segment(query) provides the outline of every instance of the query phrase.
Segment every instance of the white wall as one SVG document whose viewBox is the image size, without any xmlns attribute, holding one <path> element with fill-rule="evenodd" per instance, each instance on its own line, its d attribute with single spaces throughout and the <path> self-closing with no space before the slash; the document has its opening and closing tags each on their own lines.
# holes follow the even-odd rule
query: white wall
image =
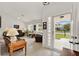
<svg viewBox="0 0 79 59">
<path fill-rule="evenodd" d="M 35 19 L 37 20 L 33 20 L 28 22 L 24 22 L 24 23 L 26 27 L 27 30 L 28 26 L 29 25 L 35 25 L 39 23 L 43 24 L 42 23 L 42 20 L 40 19 Z"/>
<path fill-rule="evenodd" d="M 75 35 L 74 36 L 77 36 L 77 39 L 74 40 L 74 41 L 79 42 L 79 3 L 74 4 L 74 9 L 73 9 L 75 13 L 73 14 L 73 17 L 75 17 L 74 33 Z M 79 51 L 79 44 L 75 44 L 73 48 L 74 50 Z M 74 9 L 75 9 L 75 10 Z M 75 48 L 74 48 L 75 47 Z"/>
</svg>

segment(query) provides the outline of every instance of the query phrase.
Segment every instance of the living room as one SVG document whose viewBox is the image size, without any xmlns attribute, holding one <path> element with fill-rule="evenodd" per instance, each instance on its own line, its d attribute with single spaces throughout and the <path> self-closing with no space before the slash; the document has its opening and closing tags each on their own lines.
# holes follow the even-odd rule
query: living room
<svg viewBox="0 0 79 59">
<path fill-rule="evenodd" d="M 42 26 L 43 28 L 42 23 L 42 21 L 40 17 L 42 16 L 39 16 L 40 12 L 38 12 L 38 7 L 41 12 L 40 5 L 42 3 L 34 3 L 30 2 L 22 3 L 11 3 L 13 2 L 9 3 L 1 2 L 0 4 L 3 6 L 0 6 L 1 8 L 1 24 L 0 35 L 1 41 L 0 39 L 1 47 L 1 55 L 3 56 L 14 55 L 19 56 L 19 53 L 17 54 L 18 53 L 10 54 L 10 52 L 7 52 L 6 45 L 5 47 L 6 42 L 5 44 L 6 41 L 4 39 L 5 35 L 4 32 L 6 31 L 9 33 L 6 34 L 6 36 L 11 36 L 12 37 L 12 35 L 16 36 L 14 35 L 17 35 L 18 37 L 16 38 L 20 39 L 24 39 L 27 43 L 27 47 L 28 46 L 30 47 L 26 49 L 29 50 L 27 53 L 27 55 L 41 55 L 37 53 L 39 52 L 35 53 L 37 54 L 32 53 L 34 54 L 30 53 L 35 51 L 29 51 L 31 50 L 29 49 L 33 50 L 34 48 L 37 49 L 38 50 L 41 46 L 42 48 L 42 39 L 43 31 Z M 20 32 L 19 35 L 18 35 L 15 31 L 14 28 L 19 32 Z M 20 55 L 26 55 L 24 53 L 26 52 L 23 51 Z M 14 34 L 12 32 L 12 34 L 10 33 L 13 31 L 15 32 Z M 29 7 L 33 6 L 33 8 L 31 8 Z M 27 7 L 24 6 L 25 4 L 26 6 Z M 11 32 L 8 32 L 8 31 L 11 31 Z M 25 33 L 24 34 L 24 35 L 21 34 Z M 36 45 L 37 48 L 35 48 Z M 15 39 L 13 38 L 10 39 Z M 30 26 L 31 24 L 31 28 Z M 33 46 L 34 44 L 34 47 Z"/>
<path fill-rule="evenodd" d="M 0 2 L 0 18 L 1 16 L 0 20 L 1 24 L 0 22 L 0 51 L 1 51 L 0 55 L 3 56 L 25 56 L 23 55 L 28 56 L 57 56 L 64 55 L 65 56 L 76 55 L 71 52 L 68 52 L 71 54 L 62 54 L 62 51 L 67 50 L 71 51 L 73 50 L 78 52 L 79 51 L 78 47 L 79 48 L 77 44 L 79 43 L 78 38 L 79 38 L 78 35 L 79 34 L 78 31 L 79 27 L 78 29 L 79 19 L 78 21 L 79 14 L 76 13 L 79 13 L 78 8 L 79 10 L 78 6 L 79 8 L 79 3 L 75 3 L 74 1 L 74 3 L 70 2 L 69 3 L 65 2 L 59 2 L 61 3 L 55 2 Z M 71 26 L 72 26 L 71 29 L 71 34 L 70 32 L 71 36 L 69 37 L 71 37 L 69 41 L 67 41 L 69 45 L 69 47 L 67 47 L 67 44 L 63 44 L 66 43 L 63 38 L 56 41 L 60 41 L 63 40 L 62 44 L 63 43 L 61 50 L 60 50 L 58 46 L 57 48 L 59 49 L 54 48 L 55 46 L 55 39 L 54 35 L 55 31 L 54 24 L 54 17 L 57 20 L 62 19 L 60 20 L 66 19 L 70 19 L 72 23 Z M 63 15 L 68 15 L 67 14 L 71 16 L 67 17 L 69 16 L 65 16 Z M 64 33 L 64 30 L 62 30 L 62 33 Z M 77 55 L 79 55 L 78 53 Z M 57 18 L 58 17 L 60 18 Z"/>
</svg>

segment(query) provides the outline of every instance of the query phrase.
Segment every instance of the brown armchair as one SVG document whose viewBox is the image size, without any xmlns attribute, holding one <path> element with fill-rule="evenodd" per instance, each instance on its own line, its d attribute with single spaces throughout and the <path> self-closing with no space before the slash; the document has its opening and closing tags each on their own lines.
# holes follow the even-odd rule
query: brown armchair
<svg viewBox="0 0 79 59">
<path fill-rule="evenodd" d="M 9 53 L 10 57 L 13 53 L 14 52 L 20 50 L 24 48 L 25 48 L 25 56 L 26 54 L 26 46 L 27 42 L 25 40 L 21 39 L 16 41 L 17 42 L 12 42 L 10 41 L 10 37 L 8 37 L 3 34 L 3 38 L 5 42 L 5 44 Z"/>
</svg>

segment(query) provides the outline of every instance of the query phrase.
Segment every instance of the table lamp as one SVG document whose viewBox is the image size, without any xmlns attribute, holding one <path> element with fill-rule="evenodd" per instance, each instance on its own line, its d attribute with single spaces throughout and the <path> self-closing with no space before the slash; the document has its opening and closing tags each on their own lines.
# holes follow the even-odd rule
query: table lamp
<svg viewBox="0 0 79 59">
<path fill-rule="evenodd" d="M 16 35 L 20 35 L 19 34 L 15 28 L 10 28 L 9 30 L 8 28 L 7 35 L 8 36 L 12 37 L 11 38 L 11 42 L 14 41 L 16 41 L 17 40 Z"/>
</svg>

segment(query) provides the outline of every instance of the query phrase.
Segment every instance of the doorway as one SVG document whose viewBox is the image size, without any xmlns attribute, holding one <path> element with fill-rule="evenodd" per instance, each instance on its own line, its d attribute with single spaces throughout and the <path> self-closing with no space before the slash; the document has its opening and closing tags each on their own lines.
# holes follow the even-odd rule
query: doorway
<svg viewBox="0 0 79 59">
<path fill-rule="evenodd" d="M 69 12 L 68 14 L 64 14 L 60 15 L 54 17 L 54 48 L 58 50 L 62 50 L 64 48 L 69 48 L 70 50 L 71 47 L 69 42 L 71 39 L 71 34 L 73 31 L 72 32 L 72 27 L 73 23 L 71 19 L 71 14 Z"/>
</svg>

